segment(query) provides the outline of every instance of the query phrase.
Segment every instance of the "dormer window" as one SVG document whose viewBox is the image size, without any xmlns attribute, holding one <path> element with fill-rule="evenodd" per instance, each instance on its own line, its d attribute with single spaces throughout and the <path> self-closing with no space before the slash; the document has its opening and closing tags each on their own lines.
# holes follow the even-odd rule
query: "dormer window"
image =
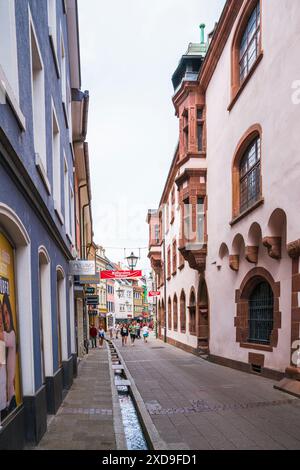
<svg viewBox="0 0 300 470">
<path fill-rule="evenodd" d="M 246 27 L 243 34 L 240 46 L 240 83 L 242 83 L 248 74 L 255 62 L 259 54 L 260 48 L 260 2 L 258 2 L 252 13 L 249 19 Z"/>
</svg>

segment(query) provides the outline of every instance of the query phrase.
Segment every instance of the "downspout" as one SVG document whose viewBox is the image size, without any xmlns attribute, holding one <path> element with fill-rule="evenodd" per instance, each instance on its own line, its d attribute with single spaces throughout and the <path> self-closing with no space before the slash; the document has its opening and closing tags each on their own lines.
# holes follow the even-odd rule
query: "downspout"
<svg viewBox="0 0 300 470">
<path fill-rule="evenodd" d="M 83 219 L 82 215 L 81 200 L 81 190 L 86 187 L 87 187 L 87 183 L 82 183 L 84 184 L 79 185 L 78 189 L 79 199 L 79 203 L 80 221 L 80 255 L 83 260 L 82 241 L 83 243 L 83 226 L 82 219 Z"/>
<path fill-rule="evenodd" d="M 84 231 L 85 223 L 85 208 L 89 206 L 90 204 L 91 203 L 86 203 L 82 208 L 83 225 L 83 235 L 84 235 L 83 239 L 84 245 L 83 243 L 84 255 L 84 259 L 86 259 L 86 247 L 87 249 L 85 234 L 85 229 Z"/>
</svg>

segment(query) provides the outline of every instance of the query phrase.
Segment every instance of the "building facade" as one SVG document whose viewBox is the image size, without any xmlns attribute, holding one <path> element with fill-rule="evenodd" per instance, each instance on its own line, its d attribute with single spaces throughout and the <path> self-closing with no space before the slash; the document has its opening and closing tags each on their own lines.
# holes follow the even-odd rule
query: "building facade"
<svg viewBox="0 0 300 470">
<path fill-rule="evenodd" d="M 79 60 L 74 49 L 78 43 L 77 1 L 69 0 L 62 2 L 51 0 L 17 2 L 8 0 L 0 4 L 0 80 L 1 84 L 0 113 L 0 306 L 1 313 L 0 330 L 1 415 L 0 449 L 18 449 L 24 446 L 25 441 L 35 444 L 40 440 L 47 427 L 47 414 L 55 414 L 62 401 L 63 391 L 71 386 L 77 365 L 73 278 L 69 276 L 69 261 L 76 258 L 75 203 L 75 185 L 73 171 L 75 156 L 73 141 L 72 90 L 76 75 L 80 75 Z"/>
<path fill-rule="evenodd" d="M 133 291 L 133 287 L 130 281 L 124 280 L 115 280 L 115 291 L 114 289 L 115 296 L 115 323 L 130 322 L 133 318 L 133 302 L 134 298 Z"/>
<path fill-rule="evenodd" d="M 295 359 L 299 342 L 299 243 L 300 229 L 296 216 L 300 197 L 298 181 L 299 172 L 296 129 L 299 110 L 296 77 L 300 76 L 296 45 L 300 32 L 300 5 L 292 0 L 268 2 L 263 0 L 228 0 L 208 44 L 190 45 L 173 77 L 175 93 L 173 101 L 179 121 L 179 144 L 174 157 L 158 211 L 149 211 L 150 241 L 149 256 L 161 290 L 159 317 L 160 328 L 166 327 L 166 340 L 193 352 L 208 354 L 209 359 L 229 366 L 283 380 L 283 386 L 299 390 L 300 364 Z M 277 118 L 284 114 L 284 123 Z"/>
</svg>

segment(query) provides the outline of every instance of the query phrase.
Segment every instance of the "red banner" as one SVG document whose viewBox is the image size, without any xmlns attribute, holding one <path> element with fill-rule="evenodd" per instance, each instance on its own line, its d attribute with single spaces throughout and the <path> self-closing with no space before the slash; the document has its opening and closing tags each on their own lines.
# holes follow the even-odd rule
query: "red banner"
<svg viewBox="0 0 300 470">
<path fill-rule="evenodd" d="M 160 291 L 149 291 L 148 296 L 151 297 L 155 297 L 160 295 Z"/>
<path fill-rule="evenodd" d="M 100 278 L 103 279 L 125 279 L 141 277 L 142 276 L 142 272 L 141 270 L 137 270 L 109 271 L 105 270 L 100 272 Z"/>
</svg>

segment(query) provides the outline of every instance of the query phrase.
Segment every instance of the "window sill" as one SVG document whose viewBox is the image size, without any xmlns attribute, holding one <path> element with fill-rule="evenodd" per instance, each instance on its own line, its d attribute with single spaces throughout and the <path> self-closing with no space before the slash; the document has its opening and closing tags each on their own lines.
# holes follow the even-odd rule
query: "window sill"
<svg viewBox="0 0 300 470">
<path fill-rule="evenodd" d="M 46 171 L 44 167 L 43 163 L 38 153 L 35 153 L 35 163 L 39 174 L 43 183 L 48 194 L 49 196 L 51 193 L 51 186 L 49 181 L 47 177 Z"/>
<path fill-rule="evenodd" d="M 57 53 L 54 40 L 52 28 L 50 26 L 49 28 L 49 38 L 51 46 L 51 48 L 54 60 L 55 67 L 57 75 L 57 78 L 60 78 L 60 74 L 59 63 L 57 55 Z"/>
<path fill-rule="evenodd" d="M 191 336 L 196 336 L 196 332 L 192 331 L 189 332 Z"/>
<path fill-rule="evenodd" d="M 71 244 L 73 244 L 72 236 L 71 236 L 69 232 L 66 232 L 66 236 Z"/>
<path fill-rule="evenodd" d="M 251 69 L 247 76 L 237 90 L 232 98 L 232 99 L 227 109 L 228 109 L 229 113 L 233 108 L 239 97 L 242 93 L 258 66 L 262 59 L 264 54 L 262 50 L 258 56 Z"/>
<path fill-rule="evenodd" d="M 20 108 L 19 104 L 11 87 L 9 83 L 1 66 L 0 64 L 0 93 L 4 95 L 5 93 L 5 98 L 8 102 L 18 122 L 19 127 L 22 131 L 26 131 L 26 120 Z M 4 85 L 2 89 L 2 84 Z M 0 103 L 1 105 L 1 101 L 0 99 Z"/>
<path fill-rule="evenodd" d="M 273 347 L 269 345 L 265 345 L 257 343 L 240 343 L 240 346 L 241 348 L 259 350 L 268 352 L 272 352 L 273 351 Z"/>
<path fill-rule="evenodd" d="M 60 210 L 56 201 L 55 199 L 54 202 L 54 209 L 57 216 L 62 226 L 64 223 L 64 218 Z"/>
<path fill-rule="evenodd" d="M 62 104 L 63 110 L 66 126 L 69 130 L 70 125 L 69 124 L 69 119 L 67 109 L 66 103 L 64 99 L 63 98 Z"/>
<path fill-rule="evenodd" d="M 242 213 L 237 216 L 231 220 L 230 225 L 232 226 L 239 222 L 242 219 L 257 208 L 264 203 L 264 199 L 262 196 L 259 200 L 246 210 Z"/>
</svg>

